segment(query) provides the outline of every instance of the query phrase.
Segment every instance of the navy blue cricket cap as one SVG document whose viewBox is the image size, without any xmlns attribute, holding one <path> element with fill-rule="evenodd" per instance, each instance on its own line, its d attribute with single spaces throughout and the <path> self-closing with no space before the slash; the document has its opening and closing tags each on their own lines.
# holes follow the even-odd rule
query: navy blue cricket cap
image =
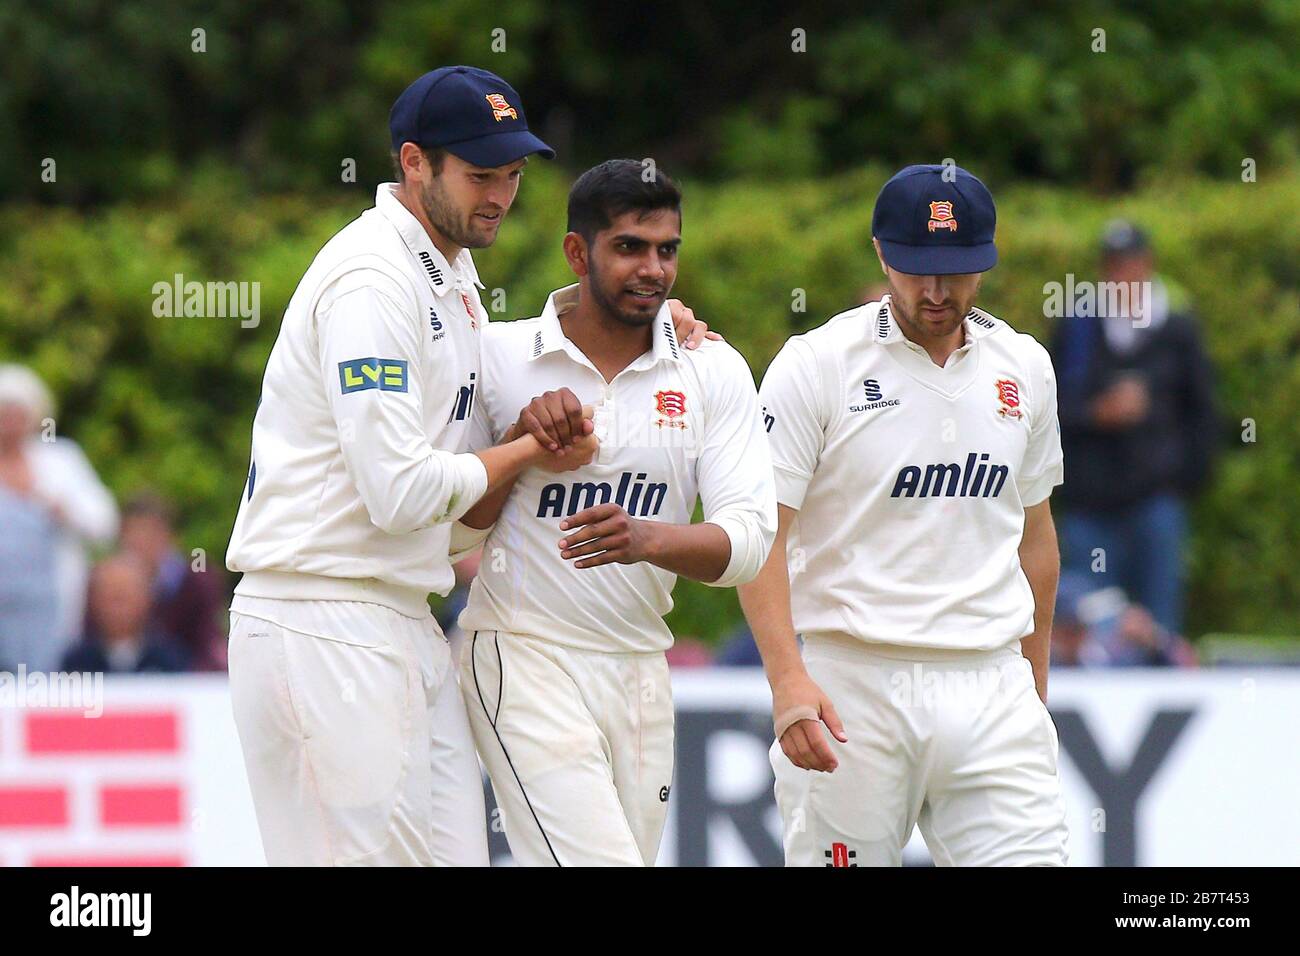
<svg viewBox="0 0 1300 956">
<path fill-rule="evenodd" d="M 887 181 L 877 197 L 872 220 L 872 235 L 879 240 L 885 262 L 896 271 L 917 275 L 938 275 L 979 273 L 990 269 L 998 262 L 994 238 L 996 215 L 993 197 L 980 180 L 959 166 L 914 165 L 904 168 Z M 942 176 L 946 168 L 952 170 L 949 182 Z"/>
<path fill-rule="evenodd" d="M 441 147 L 467 162 L 480 167 L 499 167 L 534 153 L 553 160 L 555 152 L 529 130 L 519 95 L 506 81 L 488 71 L 466 66 L 454 66 L 436 69 L 418 78 L 398 97 L 390 113 L 390 129 L 393 150 L 399 151 L 403 143 L 410 141 L 424 148 Z"/>
</svg>

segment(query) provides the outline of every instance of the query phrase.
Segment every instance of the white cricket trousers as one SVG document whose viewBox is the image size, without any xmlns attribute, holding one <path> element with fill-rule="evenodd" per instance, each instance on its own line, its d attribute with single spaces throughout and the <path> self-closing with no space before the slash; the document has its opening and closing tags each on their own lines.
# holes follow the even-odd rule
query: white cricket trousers
<svg viewBox="0 0 1300 956">
<path fill-rule="evenodd" d="M 1031 666 L 1015 646 L 992 652 L 935 651 L 867 645 L 845 635 L 808 636 L 803 655 L 809 674 L 832 701 L 843 722 L 848 743 L 842 745 L 822 729 L 840 763 L 831 774 L 795 768 L 776 742 L 771 751 L 787 866 L 898 866 L 914 826 L 918 825 L 937 866 L 1061 866 L 1067 862 L 1067 831 L 1057 766 L 1059 743 L 1051 718 L 1035 691 Z"/>
<path fill-rule="evenodd" d="M 236 595 L 231 614 L 229 666 L 233 709 L 267 861 L 272 866 L 489 865 L 481 775 L 448 647 L 435 620 L 410 618 L 382 605 L 361 602 L 277 600 Z"/>
<path fill-rule="evenodd" d="M 476 744 L 489 774 L 515 862 L 525 866 L 650 866 L 655 862 L 665 821 L 674 760 L 674 715 L 668 666 L 663 653 L 605 653 L 580 650 L 516 633 L 477 630 L 469 635 L 462 650 L 461 683 Z"/>
</svg>

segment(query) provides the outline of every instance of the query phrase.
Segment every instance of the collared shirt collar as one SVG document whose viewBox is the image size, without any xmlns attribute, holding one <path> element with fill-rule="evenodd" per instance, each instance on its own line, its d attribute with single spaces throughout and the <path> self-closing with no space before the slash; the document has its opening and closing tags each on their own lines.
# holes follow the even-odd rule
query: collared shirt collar
<svg viewBox="0 0 1300 956">
<path fill-rule="evenodd" d="M 541 316 L 538 329 L 529 345 L 528 360 L 534 360 L 551 351 L 561 350 L 581 354 L 564 333 L 560 321 L 560 316 L 577 306 L 580 286 L 576 283 L 557 290 L 549 295 Z M 653 330 L 650 350 L 627 367 L 631 368 L 645 368 L 662 361 L 681 361 L 681 350 L 666 302 L 660 309 L 652 324 Z"/>
<path fill-rule="evenodd" d="M 872 333 L 877 342 L 888 345 L 900 343 L 914 351 L 926 354 L 923 348 L 906 337 L 899 326 L 891 308 L 891 296 L 885 294 L 880 301 L 876 312 L 872 320 Z M 949 366 L 952 362 L 952 356 L 961 356 L 970 351 L 977 340 L 990 333 L 995 327 L 994 320 L 980 310 L 972 308 L 963 320 L 964 332 L 964 344 L 955 350 L 949 360 Z"/>
<path fill-rule="evenodd" d="M 452 264 L 447 261 L 418 220 L 396 197 L 397 183 L 383 183 L 378 186 L 376 194 L 376 209 L 393 224 L 414 256 L 423 266 L 438 295 L 445 295 L 455 288 L 458 278 L 465 283 L 484 288 L 479 278 L 469 249 L 462 249 Z"/>
</svg>

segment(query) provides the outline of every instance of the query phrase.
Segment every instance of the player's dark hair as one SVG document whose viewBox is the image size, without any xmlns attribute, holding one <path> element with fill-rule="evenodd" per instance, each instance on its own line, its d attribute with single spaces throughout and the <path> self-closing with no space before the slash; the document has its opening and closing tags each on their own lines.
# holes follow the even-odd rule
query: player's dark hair
<svg viewBox="0 0 1300 956">
<path fill-rule="evenodd" d="M 446 150 L 440 147 L 425 148 L 420 148 L 435 177 L 440 174 L 447 154 Z M 390 151 L 390 155 L 396 180 L 399 184 L 405 182 L 405 176 L 400 159 L 400 151 Z"/>
<path fill-rule="evenodd" d="M 608 228 L 616 217 L 635 210 L 642 215 L 665 209 L 677 212 L 680 222 L 682 193 L 675 182 L 664 172 L 651 163 L 644 163 L 629 159 L 612 159 L 604 162 L 584 172 L 574 184 L 568 198 L 568 231 L 580 234 L 590 243 L 598 232 Z"/>
</svg>

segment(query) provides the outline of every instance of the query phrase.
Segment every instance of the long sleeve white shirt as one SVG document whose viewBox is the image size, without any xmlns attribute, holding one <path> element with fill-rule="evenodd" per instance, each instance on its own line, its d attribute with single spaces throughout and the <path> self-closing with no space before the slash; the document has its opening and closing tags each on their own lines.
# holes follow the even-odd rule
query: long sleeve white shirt
<svg viewBox="0 0 1300 956">
<path fill-rule="evenodd" d="M 375 206 L 340 231 L 319 252 L 292 297 L 267 366 L 253 430 L 251 464 L 227 556 L 228 568 L 245 573 L 236 596 L 371 601 L 419 618 L 428 616 L 428 593 L 447 593 L 455 582 L 448 557 L 451 526 L 486 490 L 486 471 L 477 456 L 465 453 L 470 417 L 479 386 L 479 338 L 487 317 L 477 294 L 478 280 L 468 249 L 448 264 L 417 220 L 396 198 L 392 183 L 379 186 Z"/>
</svg>

